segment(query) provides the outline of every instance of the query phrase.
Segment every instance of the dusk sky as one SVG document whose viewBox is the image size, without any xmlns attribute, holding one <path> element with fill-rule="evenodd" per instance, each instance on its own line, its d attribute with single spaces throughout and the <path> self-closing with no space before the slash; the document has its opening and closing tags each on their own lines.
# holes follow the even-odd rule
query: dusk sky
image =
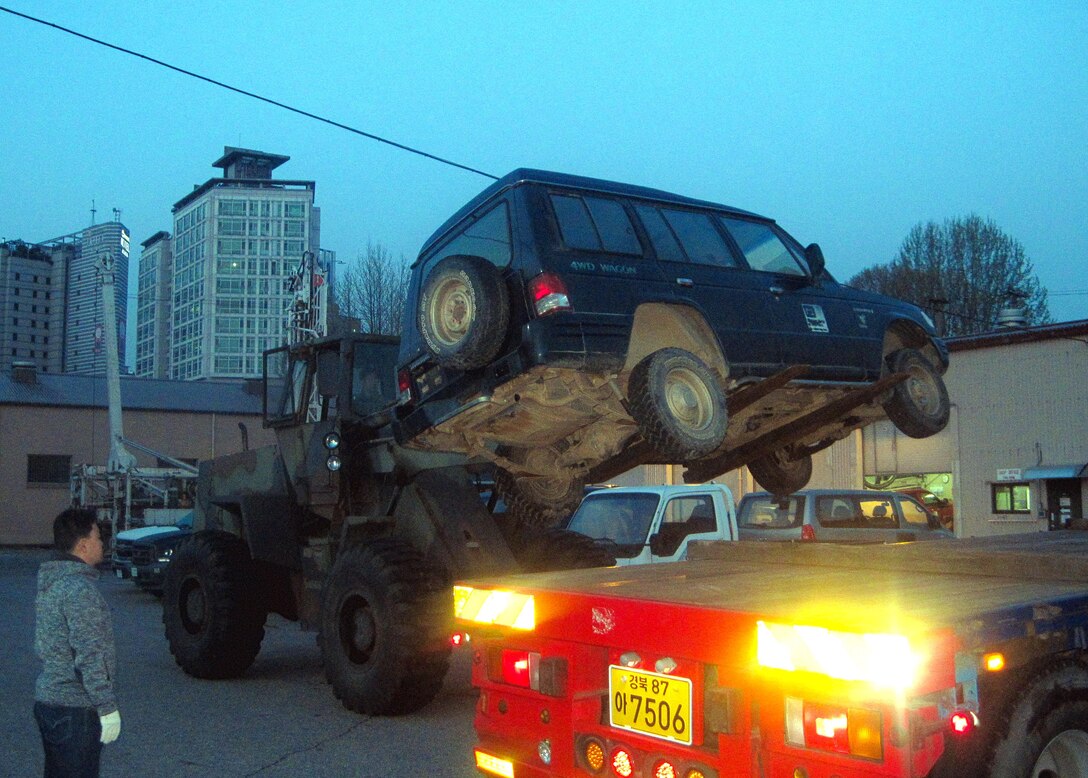
<svg viewBox="0 0 1088 778">
<path fill-rule="evenodd" d="M 820 242 L 832 273 L 841 281 L 871 264 L 890 262 L 912 225 L 978 213 L 1022 243 L 1049 295 L 1054 320 L 1088 319 L 1085 241 L 1088 211 L 1088 3 L 692 2 L 413 3 L 337 2 L 36 2 L 0 0 L 0 4 L 348 125 L 496 175 L 527 166 L 642 184 L 770 215 L 803 243 Z M 315 180 L 324 247 L 351 261 L 371 240 L 411 259 L 430 232 L 490 181 L 283 110 L 0 11 L 0 87 L 5 98 L 0 127 L 0 239 L 44 240 L 89 226 L 93 199 L 100 223 L 117 207 L 134 240 L 129 310 L 134 314 L 138 244 L 160 230 L 172 231 L 171 206 L 194 186 L 220 173 L 210 166 L 228 144 L 291 156 L 277 177 Z"/>
</svg>

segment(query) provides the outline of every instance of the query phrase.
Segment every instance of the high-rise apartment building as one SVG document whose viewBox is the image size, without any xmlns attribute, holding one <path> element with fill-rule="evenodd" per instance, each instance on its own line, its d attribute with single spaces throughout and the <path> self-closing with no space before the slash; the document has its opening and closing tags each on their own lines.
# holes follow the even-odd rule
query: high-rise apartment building
<svg viewBox="0 0 1088 778">
<path fill-rule="evenodd" d="M 160 231 L 141 244 L 142 249 L 138 271 L 138 293 L 135 372 L 137 376 L 165 379 L 169 374 L 169 368 L 173 258 L 171 237 L 168 232 Z"/>
<path fill-rule="evenodd" d="M 173 206 L 172 271 L 168 290 L 161 281 L 145 290 L 141 283 L 139 310 L 154 308 L 144 295 L 169 299 L 169 379 L 187 379 L 261 376 L 261 352 L 284 343 L 284 325 L 293 297 L 289 282 L 307 250 L 319 254 L 320 212 L 314 205 L 315 183 L 311 181 L 272 179 L 272 171 L 290 159 L 286 156 L 226 146 L 223 156 L 212 164 L 224 173 L 197 187 Z M 140 352 L 140 345 L 155 337 L 152 326 L 139 335 L 138 375 L 155 375 L 154 368 L 147 357 L 155 348 Z M 166 239 L 150 240 L 145 253 Z M 161 260 L 148 256 L 147 270 Z"/>
<path fill-rule="evenodd" d="M 0 369 L 9 370 L 13 362 L 30 363 L 42 372 L 61 373 L 64 365 L 64 297 L 66 270 L 77 250 L 77 245 L 73 243 L 44 246 L 15 240 L 0 244 Z"/>
<path fill-rule="evenodd" d="M 105 257 L 113 256 L 116 290 L 116 323 L 120 356 L 123 362 L 125 352 L 127 312 L 128 264 L 130 249 L 129 230 L 119 221 L 112 221 L 86 228 L 74 236 L 77 249 L 67 268 L 64 307 L 65 312 L 64 333 L 64 373 L 92 373 L 105 371 L 105 325 L 101 294 L 100 263 Z"/>
</svg>

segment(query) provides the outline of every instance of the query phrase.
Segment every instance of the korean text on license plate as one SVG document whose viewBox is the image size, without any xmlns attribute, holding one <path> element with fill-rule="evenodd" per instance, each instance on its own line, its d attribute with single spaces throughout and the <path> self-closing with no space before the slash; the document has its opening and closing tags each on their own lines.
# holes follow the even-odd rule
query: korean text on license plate
<svg viewBox="0 0 1088 778">
<path fill-rule="evenodd" d="M 686 678 L 636 670 L 626 667 L 613 665 L 609 667 L 610 726 L 689 745 L 692 743 L 692 682 Z"/>
</svg>

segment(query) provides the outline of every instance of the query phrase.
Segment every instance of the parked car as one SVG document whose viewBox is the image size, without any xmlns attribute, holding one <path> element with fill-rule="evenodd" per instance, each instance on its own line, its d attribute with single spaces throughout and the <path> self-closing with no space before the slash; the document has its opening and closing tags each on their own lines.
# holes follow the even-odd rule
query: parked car
<svg viewBox="0 0 1088 778">
<path fill-rule="evenodd" d="M 930 490 L 918 487 L 920 488 L 912 488 L 896 489 L 901 493 L 906 494 L 921 502 L 929 509 L 936 514 L 946 529 L 951 529 L 954 521 L 954 506 L 952 500 L 937 495 Z"/>
<path fill-rule="evenodd" d="M 804 247 L 772 220 L 743 210 L 643 187 L 537 170 L 518 169 L 490 185 L 429 237 L 412 269 L 397 370 L 399 399 L 393 433 L 403 446 L 476 455 L 498 465 L 496 480 L 510 510 L 540 524 L 560 521 L 578 505 L 586 482 L 603 482 L 640 463 L 685 463 L 694 482 L 746 465 L 767 490 L 783 495 L 804 487 L 811 474 L 811 455 L 872 421 L 889 418 L 907 435 L 922 438 L 942 430 L 949 418 L 949 402 L 942 378 L 949 359 L 929 317 L 915 305 L 841 285 L 827 272 L 819 245 Z"/>
<path fill-rule="evenodd" d="M 146 527 L 125 531 L 118 533 L 111 556 L 111 563 L 117 577 L 133 580 L 141 589 L 161 595 L 165 570 L 177 545 L 192 533 L 192 515 L 191 513 L 173 525 Z"/>
<path fill-rule="evenodd" d="M 892 542 L 948 539 L 954 536 L 942 527 L 938 517 L 918 501 L 904 493 L 854 490 L 812 489 L 800 491 L 785 497 L 778 497 L 766 492 L 757 492 L 744 495 L 738 506 L 738 525 L 741 540 L 792 540 L 846 542 Z"/>
</svg>

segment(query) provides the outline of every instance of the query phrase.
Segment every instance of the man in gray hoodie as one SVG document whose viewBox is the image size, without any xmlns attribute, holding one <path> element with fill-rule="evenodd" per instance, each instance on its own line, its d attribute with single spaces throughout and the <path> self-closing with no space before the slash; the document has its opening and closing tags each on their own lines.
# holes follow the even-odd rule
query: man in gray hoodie
<svg viewBox="0 0 1088 778">
<path fill-rule="evenodd" d="M 116 656 L 110 611 L 97 585 L 98 573 L 95 566 L 103 561 L 104 551 L 94 511 L 69 509 L 57 516 L 53 524 L 55 557 L 39 566 L 36 605 L 35 649 L 44 666 L 36 682 L 34 713 L 43 741 L 46 778 L 98 778 L 102 744 L 114 742 L 120 733 L 120 716 L 114 693 Z"/>
</svg>

